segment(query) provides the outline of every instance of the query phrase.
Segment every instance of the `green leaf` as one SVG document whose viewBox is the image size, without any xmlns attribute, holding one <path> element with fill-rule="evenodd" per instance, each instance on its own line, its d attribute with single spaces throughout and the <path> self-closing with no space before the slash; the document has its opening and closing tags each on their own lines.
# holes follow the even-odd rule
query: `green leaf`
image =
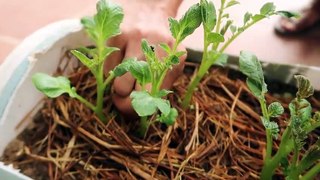
<svg viewBox="0 0 320 180">
<path fill-rule="evenodd" d="M 277 117 L 281 115 L 282 113 L 283 115 L 284 110 L 283 106 L 278 102 L 275 102 L 271 103 L 268 107 L 268 113 L 270 116 L 271 117 Z"/>
<path fill-rule="evenodd" d="M 224 35 L 230 26 L 231 24 L 232 26 L 233 21 L 232 20 L 228 20 L 221 30 L 220 29 L 220 34 L 223 35 Z"/>
<path fill-rule="evenodd" d="M 151 82 L 151 73 L 150 68 L 147 62 L 143 61 L 134 61 L 136 62 L 132 63 L 129 69 L 129 70 L 132 75 L 141 86 L 147 85 L 146 84 Z"/>
<path fill-rule="evenodd" d="M 113 71 L 115 77 L 117 77 L 121 76 L 130 70 L 131 66 L 137 61 L 136 58 L 130 58 L 123 61 L 123 62 L 115 67 Z"/>
<path fill-rule="evenodd" d="M 97 4 L 97 14 L 95 14 L 93 18 L 89 17 L 83 18 L 82 17 L 81 22 L 91 38 L 97 43 L 101 43 L 105 41 L 109 38 L 114 36 L 120 34 L 120 23 L 122 22 L 123 18 L 123 11 L 121 7 L 117 5 L 110 3 L 110 1 L 103 0 L 99 0 Z"/>
<path fill-rule="evenodd" d="M 170 62 L 169 60 L 170 64 L 170 65 L 174 65 L 179 64 L 180 60 L 178 59 L 180 58 L 175 55 L 171 55 L 169 58 Z"/>
<path fill-rule="evenodd" d="M 261 15 L 265 15 L 266 16 L 271 14 L 275 12 L 276 7 L 275 6 L 272 2 L 269 2 L 265 4 L 261 7 L 260 12 Z"/>
<path fill-rule="evenodd" d="M 168 95 L 168 94 L 173 93 L 173 91 L 165 90 L 167 89 L 163 89 L 159 91 L 155 96 L 156 97 L 161 98 Z"/>
<path fill-rule="evenodd" d="M 319 160 L 320 156 L 320 140 L 318 139 L 316 143 L 312 146 L 309 149 L 305 154 L 299 163 L 299 165 L 298 165 L 302 170 L 309 169 L 313 164 Z"/>
<path fill-rule="evenodd" d="M 154 49 L 150 44 L 149 46 L 148 42 L 144 39 L 142 39 L 141 46 L 143 52 L 147 60 L 155 60 L 156 57 Z"/>
<path fill-rule="evenodd" d="M 259 98 L 262 98 L 267 91 L 267 86 L 265 82 L 264 83 L 264 78 L 262 68 L 260 63 L 255 55 L 249 52 L 243 51 L 241 51 L 240 56 L 239 63 L 239 67 L 240 71 L 248 77 L 247 80 L 247 84 L 249 88 L 254 95 Z"/>
<path fill-rule="evenodd" d="M 295 75 L 294 78 L 295 78 L 297 82 L 298 92 L 296 94 L 297 98 L 302 99 L 304 99 L 309 97 L 314 94 L 314 89 L 311 84 L 309 80 L 305 77 L 301 75 Z"/>
<path fill-rule="evenodd" d="M 252 14 L 248 12 L 246 12 L 244 16 L 244 20 L 243 21 L 245 26 L 247 23 L 248 23 L 252 16 Z"/>
<path fill-rule="evenodd" d="M 290 114 L 291 117 L 296 116 L 298 116 L 302 124 L 310 120 L 312 113 L 312 108 L 310 103 L 305 99 L 296 100 L 298 99 L 296 99 L 291 102 L 290 102 L 289 106 Z"/>
<path fill-rule="evenodd" d="M 101 58 L 99 58 L 100 62 L 98 63 L 103 63 L 109 55 L 115 51 L 118 51 L 119 49 L 120 48 L 112 47 L 105 47 L 102 52 L 101 54 Z"/>
<path fill-rule="evenodd" d="M 208 35 L 207 39 L 209 43 L 220 43 L 225 41 L 224 36 L 218 33 L 213 32 L 209 32 L 211 33 L 208 33 Z"/>
<path fill-rule="evenodd" d="M 228 59 L 228 55 L 226 54 L 220 54 L 220 55 L 214 63 L 214 65 L 222 66 L 226 66 L 224 65 L 226 64 Z"/>
<path fill-rule="evenodd" d="M 276 139 L 278 138 L 279 130 L 278 124 L 275 122 L 269 121 L 263 117 L 261 117 L 262 122 L 265 128 L 269 130 L 270 130 L 270 132 L 273 138 Z"/>
<path fill-rule="evenodd" d="M 179 58 L 186 54 L 188 52 L 184 51 L 179 51 L 175 53 L 175 57 L 176 56 Z"/>
<path fill-rule="evenodd" d="M 276 11 L 276 14 L 286 18 L 296 18 L 300 17 L 300 14 L 296 12 L 284 11 Z"/>
<path fill-rule="evenodd" d="M 154 99 L 148 92 L 144 91 L 133 91 L 130 96 L 132 100 L 131 103 L 134 109 L 140 117 L 148 116 L 154 114 L 157 110 L 157 108 L 154 102 Z"/>
<path fill-rule="evenodd" d="M 170 17 L 168 20 L 169 20 L 169 25 L 172 36 L 176 39 L 177 39 L 180 33 L 180 25 L 178 21 Z"/>
<path fill-rule="evenodd" d="M 71 88 L 70 81 L 65 77 L 61 76 L 57 77 L 53 77 L 47 74 L 41 73 L 37 73 L 32 76 L 32 81 L 36 88 L 47 96 L 51 98 L 55 98 L 59 96 L 64 93 L 70 93 L 68 94 L 72 97 L 74 97 L 74 93 Z"/>
<path fill-rule="evenodd" d="M 160 111 L 160 112 L 166 116 L 170 113 L 170 102 L 167 100 L 160 98 L 153 98 L 154 103 L 156 106 Z"/>
<path fill-rule="evenodd" d="M 77 50 L 71 50 L 71 53 L 77 58 L 87 67 L 88 67 L 91 71 L 94 65 L 95 65 L 95 61 L 93 59 L 89 59 L 86 55 L 81 52 Z"/>
<path fill-rule="evenodd" d="M 182 40 L 183 40 L 189 35 L 193 33 L 195 30 L 195 29 L 199 27 L 202 21 L 201 8 L 199 4 L 194 4 L 196 5 L 191 6 L 179 21 L 169 18 L 169 20 L 170 30 L 173 36 L 179 44 Z"/>
<path fill-rule="evenodd" d="M 231 24 L 230 29 L 233 34 L 237 31 L 237 27 L 233 25 L 232 26 Z"/>
<path fill-rule="evenodd" d="M 307 100 L 303 99 L 295 99 L 289 104 L 290 116 L 290 124 L 292 131 L 293 138 L 297 147 L 297 148 L 301 149 L 305 143 L 304 141 L 307 137 L 307 133 L 306 129 L 311 126 L 311 119 L 312 109 L 311 105 Z"/>
<path fill-rule="evenodd" d="M 226 8 L 239 4 L 240 4 L 238 1 L 232 0 L 228 2 L 226 6 Z"/>
<path fill-rule="evenodd" d="M 171 53 L 171 49 L 167 44 L 163 43 L 162 42 L 159 46 L 168 54 L 170 54 Z"/>
<path fill-rule="evenodd" d="M 175 122 L 178 115 L 178 111 L 174 108 L 171 108 L 169 114 L 165 116 L 164 114 L 161 114 L 160 118 L 159 116 L 158 119 L 159 121 L 163 123 L 164 123 L 169 126 L 169 125 L 173 125 Z"/>
<path fill-rule="evenodd" d="M 262 19 L 267 17 L 264 15 L 257 14 L 253 16 L 252 15 L 252 20 L 256 22 L 257 21 L 261 20 Z"/>
<path fill-rule="evenodd" d="M 216 24 L 217 17 L 216 16 L 216 10 L 214 5 L 212 1 L 202 0 L 201 0 L 200 5 L 201 5 L 201 9 L 202 21 L 205 28 L 207 32 L 211 32 L 214 28 Z"/>
<path fill-rule="evenodd" d="M 156 97 L 152 97 L 147 91 L 133 91 L 130 96 L 132 98 L 132 102 L 131 102 L 134 109 L 140 117 L 149 116 L 154 114 L 159 109 L 161 113 L 163 113 L 166 117 L 170 112 L 170 105 L 169 101 L 161 98 Z"/>
</svg>

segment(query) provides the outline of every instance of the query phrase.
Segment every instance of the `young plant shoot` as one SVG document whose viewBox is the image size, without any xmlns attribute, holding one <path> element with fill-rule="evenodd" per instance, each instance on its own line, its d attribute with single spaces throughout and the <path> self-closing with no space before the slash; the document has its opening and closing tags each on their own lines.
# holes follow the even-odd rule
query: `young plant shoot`
<svg viewBox="0 0 320 180">
<path fill-rule="evenodd" d="M 177 48 L 182 41 L 189 35 L 193 33 L 196 28 L 200 26 L 201 22 L 200 6 L 197 4 L 189 8 L 188 10 L 180 20 L 176 20 L 172 18 L 169 18 L 170 28 L 172 35 L 175 39 L 174 47 L 170 47 L 166 44 L 160 44 L 159 47 L 166 52 L 166 56 L 161 58 L 156 56 L 155 47 L 148 44 L 147 40 L 142 40 L 141 47 L 147 61 L 140 61 L 133 63 L 134 60 L 124 62 L 128 64 L 133 64 L 128 69 L 142 88 L 142 91 L 133 91 L 130 96 L 132 99 L 132 105 L 134 109 L 141 118 L 141 122 L 139 131 L 139 135 L 144 136 L 151 122 L 147 117 L 157 114 L 160 110 L 160 114 L 156 116 L 156 121 L 158 121 L 169 125 L 173 125 L 178 114 L 177 110 L 171 107 L 170 102 L 163 98 L 172 92 L 161 88 L 164 79 L 168 71 L 175 65 L 179 64 L 179 58 L 187 52 L 177 51 Z M 151 83 L 151 90 L 150 92 L 146 90 L 146 85 Z"/>
<path fill-rule="evenodd" d="M 261 173 L 261 179 L 266 180 L 271 180 L 275 170 L 280 164 L 283 168 L 284 175 L 289 179 L 311 179 L 320 173 L 320 162 L 318 161 L 320 158 L 320 140 L 305 152 L 303 149 L 307 135 L 312 131 L 320 126 L 320 115 L 317 111 L 312 118 L 312 108 L 310 103 L 305 99 L 314 94 L 313 93 L 314 91 L 308 79 L 300 75 L 296 75 L 295 78 L 297 81 L 298 92 L 296 94 L 296 98 L 289 104 L 290 116 L 287 127 L 283 133 L 282 136 L 278 151 L 273 156 L 272 153 L 273 139 L 278 139 L 279 129 L 278 124 L 271 119 L 281 115 L 285 110 L 279 102 L 274 102 L 268 105 L 266 104 L 265 95 L 268 90 L 265 82 L 261 65 L 256 56 L 248 52 L 241 51 L 239 64 L 241 72 L 247 76 L 246 82 L 249 89 L 258 100 L 260 104 L 262 113 L 261 120 L 266 130 L 266 153 L 264 161 L 264 166 Z M 293 153 L 293 157 L 289 160 L 288 158 L 289 153 Z"/>
<path fill-rule="evenodd" d="M 224 65 L 227 61 L 228 56 L 224 52 L 227 47 L 243 32 L 256 23 L 264 19 L 277 14 L 282 15 L 288 17 L 292 17 L 296 15 L 292 13 L 284 11 L 275 11 L 275 7 L 273 3 L 267 3 L 263 5 L 258 14 L 245 13 L 243 20 L 243 24 L 238 27 L 233 25 L 233 21 L 229 18 L 229 14 L 224 11 L 235 5 L 239 4 L 239 2 L 234 0 L 221 0 L 220 8 L 216 12 L 216 9 L 212 1 L 205 0 L 201 0 L 200 3 L 201 8 L 200 8 L 203 25 L 204 39 L 203 54 L 200 66 L 196 74 L 191 81 L 187 89 L 182 105 L 186 109 L 190 104 L 193 92 L 198 85 L 201 80 L 208 71 L 212 65 Z M 231 36 L 226 35 L 228 30 L 230 30 Z"/>
<path fill-rule="evenodd" d="M 116 72 L 111 70 L 106 77 L 104 73 L 104 65 L 105 61 L 110 54 L 118 49 L 114 47 L 108 47 L 106 42 L 112 37 L 120 34 L 120 23 L 122 22 L 124 14 L 121 7 L 104 0 L 100 0 L 97 4 L 97 13 L 92 17 L 86 17 L 81 19 L 81 22 L 88 35 L 95 44 L 95 48 L 90 49 L 85 47 L 78 48 L 77 50 L 72 50 L 71 53 L 75 56 L 91 71 L 95 78 L 97 83 L 97 97 L 95 105 L 78 95 L 75 88 L 71 86 L 70 81 L 65 77 L 60 76 L 58 77 L 54 77 L 41 73 L 37 73 L 33 75 L 32 80 L 36 88 L 50 98 L 55 98 L 64 93 L 68 93 L 70 97 L 78 99 L 96 113 L 96 114 L 102 122 L 106 123 L 107 121 L 106 117 L 103 112 L 103 99 L 105 91 L 115 77 L 123 75 L 126 69 L 122 65 Z"/>
</svg>

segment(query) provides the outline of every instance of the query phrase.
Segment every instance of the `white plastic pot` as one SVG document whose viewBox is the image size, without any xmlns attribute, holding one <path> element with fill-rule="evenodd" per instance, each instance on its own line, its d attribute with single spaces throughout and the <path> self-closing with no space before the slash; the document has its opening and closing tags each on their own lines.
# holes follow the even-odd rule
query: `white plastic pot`
<svg viewBox="0 0 320 180">
<path fill-rule="evenodd" d="M 51 74 L 55 71 L 63 54 L 69 49 L 75 48 L 90 43 L 83 30 L 79 20 L 64 20 L 44 27 L 27 38 L 11 53 L 0 67 L 0 75 L 1 79 L 0 84 L 0 157 L 9 142 L 15 138 L 26 126 L 32 119 L 35 113 L 34 109 L 43 97 L 43 95 L 35 89 L 31 81 L 31 76 L 37 72 L 43 72 Z M 268 77 L 280 80 L 286 83 L 293 82 L 293 74 L 304 74 L 309 78 L 316 89 L 320 89 L 320 81 L 317 79 L 320 73 L 319 67 L 309 67 L 297 65 L 296 66 L 288 65 L 283 65 L 263 63 L 265 72 Z M 9 167 L 3 165 L 0 161 L 0 179 L 30 179 Z M 200 59 L 201 55 L 200 51 L 189 50 L 188 55 L 190 59 Z M 237 57 L 231 57 L 228 65 L 236 67 L 237 61 Z"/>
</svg>

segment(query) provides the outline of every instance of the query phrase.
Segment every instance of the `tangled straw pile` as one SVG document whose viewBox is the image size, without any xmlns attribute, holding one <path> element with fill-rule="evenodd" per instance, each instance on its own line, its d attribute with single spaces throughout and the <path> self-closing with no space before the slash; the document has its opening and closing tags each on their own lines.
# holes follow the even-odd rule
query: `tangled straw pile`
<svg viewBox="0 0 320 180">
<path fill-rule="evenodd" d="M 54 100 L 44 99 L 44 106 L 31 126 L 22 133 L 5 152 L 2 160 L 8 163 L 12 163 L 24 173 L 36 179 L 159 179 L 259 179 L 259 173 L 262 167 L 265 145 L 265 137 L 264 128 L 260 121 L 260 111 L 258 103 L 248 90 L 243 80 L 231 76 L 240 77 L 229 70 L 222 70 L 215 67 L 202 82 L 195 93 L 193 99 L 193 106 L 185 112 L 180 108 L 178 103 L 185 92 L 186 87 L 190 79 L 190 75 L 183 75 L 174 86 L 174 94 L 169 97 L 172 103 L 179 111 L 179 117 L 174 126 L 169 128 L 159 124 L 152 124 L 145 139 L 138 139 L 134 134 L 138 121 L 134 120 L 125 120 L 116 115 L 114 108 L 109 97 L 105 99 L 105 112 L 111 120 L 107 125 L 102 124 L 92 112 L 79 102 L 66 96 L 62 96 Z M 95 80 L 85 67 L 75 67 L 69 77 L 80 94 L 93 102 L 95 97 Z M 288 114 L 284 114 L 279 120 L 280 126 L 284 128 Z M 311 101 L 314 107 L 319 109 L 320 102 L 314 97 Z M 288 103 L 290 99 L 278 98 L 283 104 Z M 269 103 L 277 99 L 268 94 Z M 64 72 L 66 67 L 61 67 L 58 72 Z M 198 66 L 190 63 L 189 67 L 196 68 Z M 309 136 L 310 142 L 314 142 L 315 138 Z M 274 147 L 278 148 L 276 140 Z M 277 174 L 281 176 L 280 170 Z"/>
</svg>

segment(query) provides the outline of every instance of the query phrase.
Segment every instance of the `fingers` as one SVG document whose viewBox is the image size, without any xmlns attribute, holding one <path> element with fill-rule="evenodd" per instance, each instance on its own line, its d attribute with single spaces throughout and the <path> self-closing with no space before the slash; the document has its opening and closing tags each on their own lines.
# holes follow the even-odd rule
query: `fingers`
<svg viewBox="0 0 320 180">
<path fill-rule="evenodd" d="M 119 112 L 125 117 L 127 117 L 134 118 L 138 116 L 133 109 L 131 104 L 131 100 L 130 96 L 128 96 L 124 97 L 119 95 L 115 93 L 113 94 L 112 95 L 112 99 Z"/>
<path fill-rule="evenodd" d="M 120 77 L 117 77 L 114 81 L 113 87 L 116 94 L 120 96 L 125 97 L 129 96 L 135 86 L 135 80 L 132 75 L 128 72 L 127 73 Z M 125 59 L 131 57 L 136 57 L 139 59 L 143 58 L 142 57 L 142 53 L 140 49 L 140 42 L 134 41 L 130 41 L 127 46 L 126 48 L 126 52 L 124 58 Z"/>
</svg>

